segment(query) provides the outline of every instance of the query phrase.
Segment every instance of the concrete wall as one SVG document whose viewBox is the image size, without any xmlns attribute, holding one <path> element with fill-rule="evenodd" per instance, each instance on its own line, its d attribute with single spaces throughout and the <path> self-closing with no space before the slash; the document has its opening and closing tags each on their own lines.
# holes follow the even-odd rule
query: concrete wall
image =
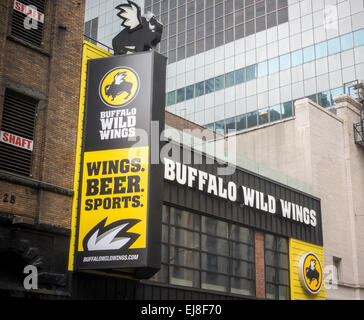
<svg viewBox="0 0 364 320">
<path fill-rule="evenodd" d="M 328 299 L 364 299 L 364 272 L 362 266 L 364 262 L 364 149 L 354 144 L 353 133 L 353 123 L 359 122 L 359 113 L 358 104 L 348 96 L 340 96 L 337 101 L 338 110 L 336 116 L 308 99 L 304 99 L 296 102 L 296 117 L 290 120 L 267 126 L 250 130 L 229 138 L 236 141 L 238 156 L 252 161 L 312 186 L 312 193 L 321 199 L 323 222 L 323 229 L 326 271 L 328 280 L 333 269 L 333 257 L 342 258 L 338 285 L 326 283 L 327 288 L 326 293 Z M 216 142 L 222 144 L 223 140 Z"/>
</svg>

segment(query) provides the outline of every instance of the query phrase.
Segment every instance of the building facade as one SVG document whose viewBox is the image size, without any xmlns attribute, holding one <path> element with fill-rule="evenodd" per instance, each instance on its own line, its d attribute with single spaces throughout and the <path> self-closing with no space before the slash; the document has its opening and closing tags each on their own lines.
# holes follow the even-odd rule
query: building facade
<svg viewBox="0 0 364 320">
<path fill-rule="evenodd" d="M 63 295 L 69 290 L 64 261 L 68 254 L 68 250 L 63 241 L 68 241 L 73 191 L 73 177 L 77 121 L 83 29 L 84 5 L 83 1 L 46 1 L 42 0 L 26 1 L 14 1 L 10 0 L 1 2 L 0 52 L 0 130 L 1 134 L 0 151 L 0 253 L 1 259 L 0 286 L 1 294 L 22 296 L 27 295 L 23 285 L 24 267 L 28 265 L 35 265 L 38 269 L 40 293 Z"/>
<path fill-rule="evenodd" d="M 363 23 L 364 7 L 361 1 L 349 0 L 344 1 L 278 0 L 255 1 L 251 0 L 221 1 L 166 1 L 153 0 L 137 2 L 147 11 L 152 11 L 164 25 L 163 37 L 158 50 L 168 57 L 166 110 L 222 134 L 232 131 L 241 131 L 268 123 L 283 120 L 294 116 L 294 101 L 307 97 L 326 108 L 332 108 L 335 104 L 334 97 L 344 93 L 352 94 L 351 82 L 364 79 L 363 63 L 364 27 Z M 120 27 L 120 22 L 112 8 L 112 3 L 104 5 L 101 1 L 86 1 L 86 29 L 92 21 L 98 21 L 92 34 L 101 42 L 111 47 L 111 39 Z"/>
<path fill-rule="evenodd" d="M 351 0 L 315 1 L 308 0 L 224 1 L 165 1 L 152 0 L 138 2 L 146 11 L 152 11 L 164 25 L 165 30 L 158 50 L 168 57 L 166 99 L 166 111 L 181 117 L 213 131 L 218 135 L 226 135 L 235 141 L 242 166 L 318 197 L 323 201 L 325 259 L 331 267 L 327 269 L 328 283 L 333 290 L 326 290 L 326 298 L 362 298 L 363 281 L 359 271 L 361 251 L 360 244 L 362 206 L 357 205 L 341 225 L 334 216 L 339 214 L 330 204 L 329 185 L 318 177 L 324 178 L 320 148 L 315 149 L 317 156 L 307 159 L 298 160 L 299 148 L 305 155 L 309 146 L 302 141 L 299 134 L 286 127 L 296 123 L 301 124 L 302 115 L 296 115 L 296 102 L 303 98 L 308 98 L 315 103 L 316 109 L 308 106 L 308 110 L 320 110 L 321 120 L 340 119 L 337 123 L 348 124 L 347 135 L 343 139 L 348 143 L 339 147 L 343 150 L 351 143 L 356 160 L 361 161 L 362 151 L 349 134 L 351 126 L 360 120 L 360 107 L 351 109 L 356 116 L 348 123 L 342 117 L 342 101 L 339 108 L 335 97 L 345 94 L 355 97 L 352 82 L 364 80 L 364 6 L 362 1 Z M 101 19 L 94 31 L 97 40 L 111 47 L 110 29 L 120 27 L 120 22 L 111 9 L 105 10 L 99 1 L 86 1 L 86 24 L 93 19 Z M 337 182 L 342 184 L 351 177 L 350 170 L 345 174 L 339 160 L 331 172 L 339 169 L 342 174 Z M 358 169 L 356 177 L 362 177 L 362 168 L 356 163 L 352 166 Z M 340 246 L 333 239 L 338 232 L 343 240 Z M 360 194 L 361 187 L 350 186 L 354 194 Z M 318 143 L 326 144 L 328 138 L 323 134 Z M 343 128 L 336 125 L 334 129 L 339 136 Z M 104 20 L 109 22 L 108 32 L 104 32 Z M 317 129 L 323 130 L 321 123 L 316 123 Z M 313 129 L 313 112 L 309 124 Z M 255 135 L 262 136 L 263 141 L 255 139 Z M 349 202 L 345 202 L 348 208 L 353 206 Z M 351 240 L 344 237 L 351 233 Z M 326 160 L 336 162 L 335 157 Z M 332 148 L 328 153 L 336 153 Z M 319 106 L 331 113 L 324 112 Z M 282 132 L 276 133 L 278 127 Z M 356 232 L 354 226 L 359 228 Z"/>
</svg>

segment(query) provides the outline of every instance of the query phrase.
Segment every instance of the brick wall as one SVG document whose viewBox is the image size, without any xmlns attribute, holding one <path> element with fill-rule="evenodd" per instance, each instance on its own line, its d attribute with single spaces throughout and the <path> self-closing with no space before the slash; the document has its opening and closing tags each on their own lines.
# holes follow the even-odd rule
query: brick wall
<svg viewBox="0 0 364 320">
<path fill-rule="evenodd" d="M 264 247 L 264 233 L 259 231 L 255 231 L 255 257 L 256 279 L 256 297 L 259 298 L 265 298 L 265 274 Z"/>
<path fill-rule="evenodd" d="M 45 13 L 45 18 L 42 48 L 38 49 L 28 45 L 10 35 L 13 0 L 7 0 L 1 2 L 0 20 L 0 120 L 1 118 L 5 88 L 10 88 L 36 98 L 40 101 L 37 110 L 32 167 L 32 176 L 14 179 L 11 174 L 0 175 L 0 210 L 0 214 L 9 214 L 19 217 L 26 217 L 26 221 L 31 221 L 66 227 L 70 227 L 74 165 L 78 112 L 84 17 L 84 0 L 47 1 Z M 5 193 L 16 197 L 15 203 L 1 201 Z"/>
</svg>

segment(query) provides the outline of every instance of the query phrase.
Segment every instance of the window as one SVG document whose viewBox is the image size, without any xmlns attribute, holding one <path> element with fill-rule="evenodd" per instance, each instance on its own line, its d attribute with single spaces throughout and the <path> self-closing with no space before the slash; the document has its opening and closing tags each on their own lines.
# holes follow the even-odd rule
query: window
<svg viewBox="0 0 364 320">
<path fill-rule="evenodd" d="M 211 131 L 215 131 L 215 124 L 213 123 L 209 124 L 204 126 L 204 127 L 209 130 Z"/>
<path fill-rule="evenodd" d="M 258 112 L 256 111 L 252 112 L 251 112 L 247 114 L 247 127 L 250 128 L 257 126 L 258 122 L 257 121 L 257 116 Z"/>
<path fill-rule="evenodd" d="M 254 65 L 246 67 L 246 81 L 249 81 L 255 79 L 257 77 L 256 66 L 257 65 Z"/>
<path fill-rule="evenodd" d="M 224 135 L 225 131 L 225 122 L 226 121 L 222 120 L 215 123 L 215 131 L 217 134 Z"/>
<path fill-rule="evenodd" d="M 233 118 L 227 119 L 226 120 L 225 134 L 232 133 L 236 131 L 236 124 L 235 120 L 236 120 L 234 116 Z"/>
<path fill-rule="evenodd" d="M 337 105 L 336 104 L 334 100 L 334 98 L 343 94 L 343 88 L 342 87 L 335 89 L 331 90 L 331 95 L 332 99 L 331 104 L 333 106 Z"/>
<path fill-rule="evenodd" d="M 323 43 L 316 44 L 315 48 L 316 54 L 316 58 L 319 59 L 327 56 L 327 46 L 326 42 L 321 42 Z"/>
<path fill-rule="evenodd" d="M 288 118 L 293 116 L 293 104 L 291 100 L 290 102 L 286 102 L 282 104 L 282 119 Z"/>
<path fill-rule="evenodd" d="M 185 88 L 181 88 L 183 89 L 178 89 L 177 92 L 177 103 L 185 101 Z"/>
<path fill-rule="evenodd" d="M 246 117 L 245 113 L 244 115 L 241 115 L 236 118 L 236 121 L 237 131 L 239 131 L 243 130 L 247 128 Z"/>
<path fill-rule="evenodd" d="M 90 43 L 96 44 L 96 41 L 93 40 L 97 40 L 98 36 L 98 17 L 97 17 L 93 19 L 86 22 L 85 21 L 84 29 L 84 33 L 86 40 L 92 42 Z"/>
<path fill-rule="evenodd" d="M 31 175 L 32 152 L 33 148 L 34 130 L 36 114 L 36 107 L 39 101 L 9 89 L 6 89 L 5 93 L 3 111 L 0 130 L 2 133 L 0 139 L 0 169 L 10 172 L 27 176 Z M 19 143 L 20 139 L 23 143 Z"/>
<path fill-rule="evenodd" d="M 313 46 L 309 46 L 311 47 L 304 48 L 303 51 L 304 63 L 310 62 L 314 60 L 315 58 L 315 47 Z"/>
<path fill-rule="evenodd" d="M 274 299 L 287 300 L 290 298 L 289 285 L 289 268 L 288 245 L 288 239 L 268 234 L 265 234 L 265 268 L 266 290 L 266 299 Z"/>
<path fill-rule="evenodd" d="M 290 54 L 287 54 L 280 57 L 280 70 L 282 71 L 290 68 L 291 66 Z"/>
<path fill-rule="evenodd" d="M 227 88 L 233 86 L 235 81 L 234 78 L 234 72 L 231 72 L 225 75 L 225 87 Z"/>
<path fill-rule="evenodd" d="M 298 50 L 294 52 L 293 52 L 291 56 L 292 58 L 292 67 L 294 67 L 302 64 L 302 50 Z"/>
<path fill-rule="evenodd" d="M 217 91 L 223 89 L 225 84 L 224 83 L 224 77 L 225 79 L 224 75 L 222 75 L 215 78 L 215 90 Z"/>
<path fill-rule="evenodd" d="M 195 87 L 195 96 L 198 97 L 204 95 L 204 89 L 205 85 L 203 80 L 202 82 L 196 84 Z"/>
<path fill-rule="evenodd" d="M 333 275 L 334 277 L 333 281 L 334 280 L 336 280 L 336 284 L 341 280 L 342 276 L 342 259 L 334 256 L 333 259 L 333 263 L 335 274 Z"/>
<path fill-rule="evenodd" d="M 335 54 L 339 52 L 340 52 L 340 40 L 339 38 L 335 38 L 328 41 L 328 54 L 331 55 Z"/>
<path fill-rule="evenodd" d="M 272 58 L 274 59 L 270 59 L 268 63 L 269 63 L 269 73 L 271 74 L 279 71 L 279 58 Z"/>
<path fill-rule="evenodd" d="M 186 211 L 163 205 L 162 226 L 162 269 L 150 280 L 170 284 L 226 292 L 249 296 L 255 296 L 255 279 L 254 234 L 252 230 L 213 218 L 202 216 Z"/>
<path fill-rule="evenodd" d="M 341 39 L 341 50 L 344 51 L 353 48 L 353 36 L 350 32 L 350 34 L 348 34 L 341 36 L 340 41 Z"/>
<path fill-rule="evenodd" d="M 12 35 L 29 43 L 36 46 L 42 46 L 44 23 L 45 4 L 45 0 L 35 0 L 19 1 L 15 0 L 14 3 L 12 18 L 11 33 Z M 36 18 L 32 19 L 28 16 L 28 12 L 33 12 Z"/>
<path fill-rule="evenodd" d="M 319 105 L 325 108 L 329 107 L 331 105 L 330 92 L 323 92 L 318 94 L 318 101 L 317 101 Z"/>
<path fill-rule="evenodd" d="M 189 85 L 191 86 L 186 87 L 186 100 L 188 100 L 194 98 L 194 85 Z"/>
<path fill-rule="evenodd" d="M 171 91 L 173 92 L 169 92 L 167 95 L 167 106 L 168 106 L 172 105 L 176 103 L 176 91 Z"/>
<path fill-rule="evenodd" d="M 269 111 L 270 117 L 270 122 L 276 121 L 280 120 L 280 105 L 275 105 L 277 106 L 270 107 Z"/>
<path fill-rule="evenodd" d="M 235 78 L 236 84 L 239 84 L 245 82 L 245 69 L 243 68 L 241 69 L 240 69 L 236 71 L 235 72 Z"/>
<path fill-rule="evenodd" d="M 206 94 L 214 92 L 214 79 L 208 79 L 210 80 L 206 80 L 205 83 L 205 92 Z"/>
<path fill-rule="evenodd" d="M 258 71 L 258 77 L 263 77 L 267 75 L 268 73 L 268 65 L 267 61 L 266 61 L 259 63 L 257 67 Z"/>
<path fill-rule="evenodd" d="M 261 125 L 265 124 L 269 122 L 269 117 L 268 108 L 264 108 L 264 109 L 259 110 L 258 115 L 258 119 L 259 125 Z"/>
<path fill-rule="evenodd" d="M 364 29 L 354 32 L 354 42 L 355 46 L 359 46 L 364 45 Z"/>
</svg>

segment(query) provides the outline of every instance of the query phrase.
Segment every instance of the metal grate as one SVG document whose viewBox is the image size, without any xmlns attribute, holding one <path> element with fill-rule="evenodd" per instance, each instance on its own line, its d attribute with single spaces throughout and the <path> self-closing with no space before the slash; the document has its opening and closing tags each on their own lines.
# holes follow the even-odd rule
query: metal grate
<svg viewBox="0 0 364 320">
<path fill-rule="evenodd" d="M 34 138 L 34 128 L 36 113 L 36 108 L 38 101 L 29 97 L 8 89 L 6 88 L 1 126 L 1 130 L 31 140 Z M 24 149 L 11 145 L 0 142 L 0 169 L 23 175 L 30 175 L 31 170 L 32 151 Z"/>
<path fill-rule="evenodd" d="M 37 22 L 34 20 L 29 21 L 30 19 L 26 14 L 17 10 L 13 9 L 12 23 L 11 34 L 27 42 L 37 46 L 42 46 L 43 30 L 44 26 L 42 22 Z M 38 12 L 44 14 L 45 10 L 45 0 L 24 0 L 18 1 L 14 0 L 14 7 L 16 6 L 16 2 L 26 6 L 34 6 Z M 26 23 L 26 19 L 29 23 L 27 27 Z"/>
</svg>

